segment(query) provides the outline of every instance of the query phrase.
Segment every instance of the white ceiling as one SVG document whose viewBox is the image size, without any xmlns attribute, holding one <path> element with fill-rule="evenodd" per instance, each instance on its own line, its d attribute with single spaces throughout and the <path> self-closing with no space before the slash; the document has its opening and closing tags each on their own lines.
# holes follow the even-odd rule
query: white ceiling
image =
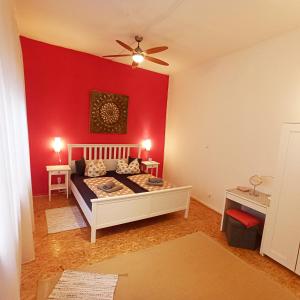
<svg viewBox="0 0 300 300">
<path fill-rule="evenodd" d="M 258 42 L 300 26 L 300 0 L 137 0 L 15 0 L 17 13 L 17 18 L 21 35 L 42 41 L 93 54 L 100 56 L 110 54 L 127 53 L 115 42 L 116 38 L 134 46 L 134 35 L 139 34 L 145 37 L 141 45 L 143 49 L 165 45 L 170 47 L 167 51 L 153 55 L 170 63 L 169 67 L 160 66 L 149 62 L 142 63 L 144 68 L 163 73 L 171 73 L 194 64 L 250 46 Z M 126 57 L 117 61 L 130 64 L 130 58 Z"/>
</svg>

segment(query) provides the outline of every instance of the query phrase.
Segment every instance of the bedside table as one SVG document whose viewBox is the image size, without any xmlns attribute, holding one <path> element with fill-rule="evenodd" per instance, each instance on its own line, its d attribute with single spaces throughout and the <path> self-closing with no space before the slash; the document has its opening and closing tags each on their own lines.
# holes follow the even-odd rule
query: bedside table
<svg viewBox="0 0 300 300">
<path fill-rule="evenodd" d="M 66 190 L 67 196 L 68 199 L 69 185 L 69 173 L 71 170 L 70 166 L 68 165 L 52 165 L 50 166 L 46 166 L 46 169 L 48 173 L 48 183 L 49 197 L 49 201 L 51 201 L 51 191 L 54 190 Z M 64 176 L 65 178 L 64 183 L 58 184 L 53 184 L 52 182 L 52 178 L 53 174 L 55 176 Z"/>
<path fill-rule="evenodd" d="M 155 170 L 156 178 L 158 175 L 158 168 L 160 163 L 155 161 L 142 161 L 142 165 L 143 165 L 145 170 L 144 170 L 145 172 L 150 174 L 152 175 L 153 170 Z M 150 173 L 149 171 L 150 169 Z"/>
</svg>

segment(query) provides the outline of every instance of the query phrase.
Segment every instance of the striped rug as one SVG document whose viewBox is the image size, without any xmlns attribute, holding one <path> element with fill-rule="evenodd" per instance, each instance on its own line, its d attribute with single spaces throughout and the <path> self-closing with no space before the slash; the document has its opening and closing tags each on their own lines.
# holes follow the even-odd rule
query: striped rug
<svg viewBox="0 0 300 300">
<path fill-rule="evenodd" d="M 51 293 L 48 298 L 50 300 L 66 299 L 87 300 L 113 300 L 114 293 L 117 283 L 118 279 L 118 275 L 110 274 L 101 274 L 68 270 L 65 270 L 62 275 L 58 282 Z"/>
</svg>

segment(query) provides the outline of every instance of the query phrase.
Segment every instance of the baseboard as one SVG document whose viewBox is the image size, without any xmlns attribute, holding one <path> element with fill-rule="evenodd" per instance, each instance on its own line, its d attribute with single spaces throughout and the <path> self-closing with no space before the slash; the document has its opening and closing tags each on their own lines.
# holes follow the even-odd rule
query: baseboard
<svg viewBox="0 0 300 300">
<path fill-rule="evenodd" d="M 33 198 L 45 197 L 49 195 L 47 194 L 42 195 L 44 194 L 42 194 L 40 195 L 33 195 Z"/>
<path fill-rule="evenodd" d="M 49 196 L 48 192 L 47 194 L 43 194 L 35 195 L 31 196 L 34 198 L 47 197 L 49 197 Z M 64 191 L 60 192 L 58 192 L 51 194 L 51 197 L 56 197 L 54 196 L 66 194 L 66 192 Z M 57 189 L 56 191 L 58 191 Z"/>
<path fill-rule="evenodd" d="M 211 205 L 199 199 L 197 196 L 191 195 L 191 198 L 202 204 L 212 210 L 218 213 L 218 214 L 222 214 L 220 211 Z"/>
</svg>

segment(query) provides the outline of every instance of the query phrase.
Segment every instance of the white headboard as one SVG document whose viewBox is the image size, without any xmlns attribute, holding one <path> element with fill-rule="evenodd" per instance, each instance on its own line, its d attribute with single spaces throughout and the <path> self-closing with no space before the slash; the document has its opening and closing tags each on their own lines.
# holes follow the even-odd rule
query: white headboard
<svg viewBox="0 0 300 300">
<path fill-rule="evenodd" d="M 141 145 L 137 144 L 68 144 L 68 163 L 71 168 L 73 174 L 75 171 L 75 161 L 72 156 L 73 149 L 81 149 L 82 152 L 81 157 L 84 157 L 85 160 L 90 160 L 103 159 L 104 163 L 106 166 L 107 170 L 116 170 L 116 163 L 118 159 L 125 159 L 127 160 L 130 155 L 131 150 L 135 150 L 135 154 L 139 159 L 141 155 Z"/>
</svg>

